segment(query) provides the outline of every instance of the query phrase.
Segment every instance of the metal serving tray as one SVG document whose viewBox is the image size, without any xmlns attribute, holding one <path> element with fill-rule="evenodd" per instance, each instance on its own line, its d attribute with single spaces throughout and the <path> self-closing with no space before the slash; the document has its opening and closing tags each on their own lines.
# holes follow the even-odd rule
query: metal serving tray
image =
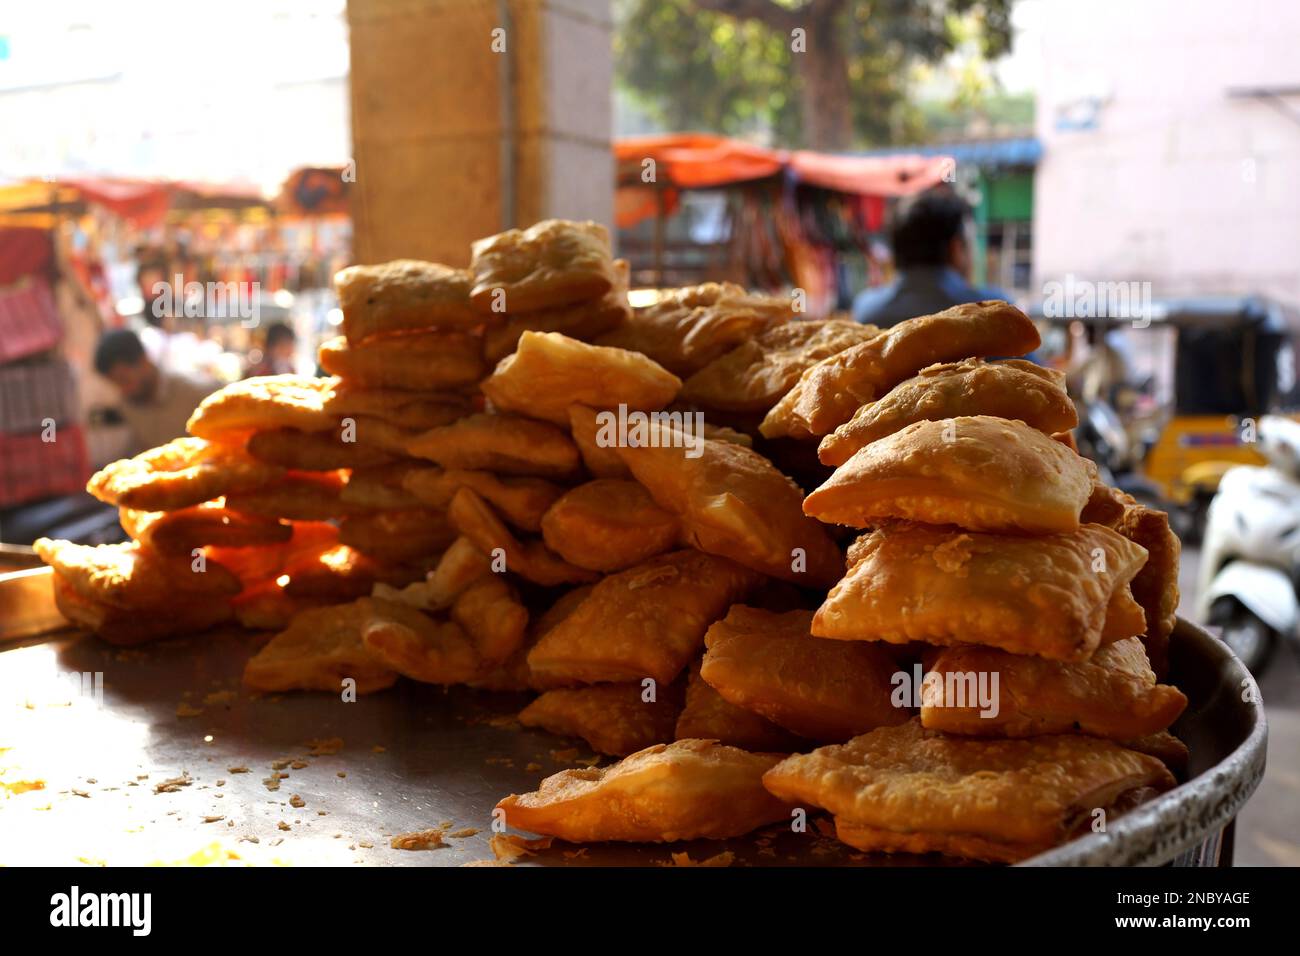
<svg viewBox="0 0 1300 956">
<path fill-rule="evenodd" d="M 517 727 L 511 719 L 527 698 L 401 682 L 390 690 L 348 703 L 326 694 L 249 695 L 239 685 L 243 664 L 265 637 L 235 629 L 121 650 L 62 626 L 52 612 L 48 570 L 0 578 L 0 864 L 34 864 L 174 862 L 191 857 L 318 865 L 456 865 L 496 859 L 490 845 L 493 804 L 506 793 L 532 790 L 543 776 L 595 759 L 583 743 Z M 1230 855 L 1231 822 L 1263 776 L 1266 738 L 1264 714 L 1248 674 L 1218 640 L 1188 621 L 1180 620 L 1172 644 L 1173 680 L 1191 699 L 1175 730 L 1191 749 L 1191 780 L 1111 825 L 1107 833 L 1088 835 L 1027 862 L 1040 865 L 1222 865 Z M 683 852 L 697 862 L 731 850 L 736 865 L 935 865 L 938 858 L 866 855 L 842 845 L 813 821 L 804 834 L 780 825 L 733 841 L 658 845 L 555 845 L 518 858 L 516 865 L 664 865 Z M 393 849 L 392 836 L 447 825 L 461 834 L 428 851 Z M 342 739 L 338 753 L 321 753 L 310 741 Z M 22 792 L 39 778 L 44 788 Z M 34 637 L 43 624 L 57 630 Z"/>
</svg>

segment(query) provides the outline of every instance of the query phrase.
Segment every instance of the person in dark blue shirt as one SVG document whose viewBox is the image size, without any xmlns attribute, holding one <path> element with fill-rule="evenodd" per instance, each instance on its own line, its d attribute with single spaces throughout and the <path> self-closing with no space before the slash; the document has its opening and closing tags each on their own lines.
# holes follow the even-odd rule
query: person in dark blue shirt
<svg viewBox="0 0 1300 956">
<path fill-rule="evenodd" d="M 891 244 L 898 275 L 892 283 L 858 293 L 853 304 L 854 321 L 887 328 L 907 319 L 938 312 L 958 304 L 989 300 L 1010 301 L 1010 296 L 1000 289 L 975 287 L 969 281 L 972 252 L 964 230 L 970 211 L 966 203 L 949 192 L 930 191 L 899 205 L 891 231 Z"/>
</svg>

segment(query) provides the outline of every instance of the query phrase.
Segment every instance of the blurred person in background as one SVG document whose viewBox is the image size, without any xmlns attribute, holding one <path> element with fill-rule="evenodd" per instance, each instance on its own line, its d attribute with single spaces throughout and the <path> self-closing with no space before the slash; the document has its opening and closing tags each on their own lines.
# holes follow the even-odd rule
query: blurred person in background
<svg viewBox="0 0 1300 956">
<path fill-rule="evenodd" d="M 296 336 L 292 328 L 284 322 L 273 322 L 267 326 L 263 346 L 260 351 L 255 349 L 249 352 L 249 365 L 245 377 L 285 374 L 295 373 L 296 369 L 295 355 L 296 345 Z"/>
<path fill-rule="evenodd" d="M 972 257 L 967 231 L 970 209 L 964 201 L 950 192 L 930 191 L 897 208 L 890 236 L 893 258 L 899 275 L 889 284 L 858 293 L 853 305 L 854 321 L 887 328 L 907 319 L 938 312 L 958 304 L 988 300 L 1010 301 L 1010 297 L 1000 289 L 975 287 L 969 281 Z"/>
<path fill-rule="evenodd" d="M 139 336 L 132 330 L 120 329 L 106 332 L 99 340 L 94 357 L 95 370 L 114 384 L 122 398 L 121 413 L 132 433 L 133 453 L 157 446 L 184 435 L 187 421 L 198 404 L 218 387 L 218 382 L 189 376 L 161 367 L 147 355 Z"/>
</svg>

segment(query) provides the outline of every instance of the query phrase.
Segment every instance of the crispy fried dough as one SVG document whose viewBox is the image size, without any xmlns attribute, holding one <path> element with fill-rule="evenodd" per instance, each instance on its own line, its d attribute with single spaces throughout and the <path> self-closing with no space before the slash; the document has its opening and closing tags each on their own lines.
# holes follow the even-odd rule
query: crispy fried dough
<svg viewBox="0 0 1300 956">
<path fill-rule="evenodd" d="M 275 636 L 245 665 L 243 684 L 256 691 L 318 690 L 342 693 L 346 679 L 355 681 L 355 692 L 362 694 L 384 689 L 396 682 L 397 674 L 385 666 L 362 643 L 363 628 L 371 619 L 370 599 L 364 598 L 353 603 L 306 610 L 296 615 L 288 628 Z"/>
<path fill-rule="evenodd" d="M 419 432 L 451 423 L 475 410 L 472 396 L 453 392 L 426 393 L 384 388 L 366 388 L 339 382 L 324 402 L 324 408 L 342 418 L 363 416 L 368 419 L 382 421 L 396 428 Z"/>
<path fill-rule="evenodd" d="M 631 477 L 631 472 L 619 455 L 616 447 L 602 444 L 599 437 L 602 429 L 598 411 L 587 406 L 573 404 L 568 411 L 570 432 L 586 468 L 594 477 L 618 479 Z"/>
<path fill-rule="evenodd" d="M 242 589 L 235 574 L 219 562 L 205 556 L 164 554 L 133 542 L 90 546 L 41 537 L 32 545 L 40 558 L 87 600 L 124 609 L 159 609 L 175 603 L 232 597 Z"/>
<path fill-rule="evenodd" d="M 673 680 L 701 649 L 707 627 L 760 582 L 762 576 L 730 561 L 688 549 L 659 556 L 599 581 L 577 609 L 538 640 L 528 657 L 529 668 L 543 679 L 576 683 L 639 681 L 649 676 L 663 686 Z"/>
<path fill-rule="evenodd" d="M 859 560 L 831 591 L 813 619 L 812 634 L 841 640 L 922 641 L 937 645 L 982 644 L 1017 653 L 1070 661 L 1088 660 L 1097 648 L 1113 595 L 1127 587 L 1147 556 L 1143 549 L 1103 526 L 1089 525 L 1072 534 L 1037 536 L 971 534 L 949 527 L 902 524 L 877 528 L 854 548 Z"/>
<path fill-rule="evenodd" d="M 875 338 L 844 350 L 807 369 L 793 388 L 771 410 L 760 427 L 764 437 L 821 437 L 847 421 L 861 405 L 881 397 L 891 388 L 932 364 L 962 360 L 974 356 L 1020 356 L 1040 346 L 1040 335 L 1026 315 L 1012 305 L 997 300 L 958 305 L 938 313 L 903 321 Z"/>
<path fill-rule="evenodd" d="M 1168 650 L 1169 638 L 1175 626 L 1179 596 L 1178 571 L 1181 543 L 1170 527 L 1167 514 L 1133 502 L 1126 507 L 1115 527 L 1119 534 L 1148 550 L 1148 560 L 1132 581 L 1133 596 L 1144 612 L 1145 627 L 1142 639 L 1153 670 L 1159 678 L 1168 672 Z"/>
<path fill-rule="evenodd" d="M 807 587 L 827 587 L 840 577 L 841 553 L 822 526 L 802 514 L 802 490 L 761 455 L 740 445 L 696 437 L 700 454 L 693 458 L 683 447 L 653 446 L 615 448 L 638 482 L 645 486 L 659 506 L 678 516 L 687 542 L 705 552 L 724 556 L 774 577 Z"/>
<path fill-rule="evenodd" d="M 1188 699 L 1174 687 L 1157 683 L 1139 638 L 1131 637 L 1100 648 L 1089 661 L 1069 663 L 1011 654 L 989 647 L 955 647 L 942 650 L 929 668 L 936 677 L 927 679 L 923 688 L 921 718 L 925 728 L 966 735 L 1012 737 L 1076 733 L 1124 741 L 1165 731 L 1183 711 Z M 999 675 L 996 713 L 981 713 L 981 707 L 961 675 L 995 674 Z"/>
<path fill-rule="evenodd" d="M 804 501 L 803 510 L 823 522 L 869 528 L 887 518 L 908 519 L 933 524 L 951 524 L 977 531 L 1018 531 L 1036 534 L 1074 531 L 1093 488 L 1082 459 L 1064 446 L 1022 422 L 984 416 L 917 422 L 858 451 Z"/>
<path fill-rule="evenodd" d="M 500 474 L 527 475 L 549 478 L 569 478 L 581 468 L 578 450 L 566 431 L 552 424 L 513 415 L 475 414 L 462 419 L 453 424 L 428 431 L 410 440 L 406 448 L 411 455 L 433 461 L 447 468 L 493 471 Z"/>
<path fill-rule="evenodd" d="M 149 609 L 116 607 L 90 598 L 79 592 L 67 578 L 56 572 L 53 582 L 54 599 L 58 610 L 69 622 L 90 632 L 106 642 L 121 646 L 134 645 L 172 637 L 194 635 L 232 619 L 231 603 L 226 599 L 208 598 L 177 604 L 173 599 Z"/>
<path fill-rule="evenodd" d="M 425 471 L 440 471 L 436 467 L 410 459 L 401 459 L 384 465 L 355 469 L 350 472 L 340 493 L 340 499 L 345 503 L 377 510 L 407 510 L 420 508 L 426 503 L 404 487 L 406 480 L 413 474 Z"/>
<path fill-rule="evenodd" d="M 499 476 L 487 471 L 430 467 L 410 471 L 403 480 L 404 487 L 423 503 L 435 508 L 446 508 L 457 491 L 464 486 L 470 488 L 486 501 L 510 524 L 523 530 L 536 532 L 540 530 L 543 515 L 565 491 L 562 487 L 544 479 L 524 476 Z"/>
<path fill-rule="evenodd" d="M 854 345 L 867 341 L 881 332 L 877 327 L 844 320 L 805 320 L 786 322 L 762 331 L 697 371 L 684 383 L 681 399 L 710 408 L 735 412 L 765 413 L 793 387 L 807 368 Z"/>
<path fill-rule="evenodd" d="M 880 399 L 858 409 L 851 419 L 820 440 L 817 456 L 824 465 L 841 466 L 859 449 L 919 421 L 949 419 L 964 416 L 989 416 L 1019 420 L 1048 435 L 1070 429 L 1077 425 L 1077 411 L 1060 383 L 1040 373 L 1047 371 L 1029 362 L 1014 360 L 987 362 L 976 358 L 957 363 L 932 366 L 893 388 Z"/>
<path fill-rule="evenodd" d="M 617 348 L 594 346 L 563 335 L 562 333 L 523 332 L 515 352 L 501 360 L 492 374 L 480 384 L 482 391 L 497 409 L 568 426 L 568 406 L 576 403 L 610 409 L 624 404 L 630 409 L 659 410 L 671 402 L 681 387 L 682 381 L 642 354 Z"/>
<path fill-rule="evenodd" d="M 370 509 L 343 501 L 341 495 L 345 479 L 339 471 L 324 472 L 299 472 L 290 474 L 278 482 L 252 491 L 226 493 L 226 504 L 232 510 L 245 513 L 305 521 L 318 521 L 358 514 L 368 513 Z"/>
<path fill-rule="evenodd" d="M 181 438 L 127 459 L 111 463 L 90 478 L 86 489 L 98 499 L 107 503 L 143 511 L 168 511 L 196 505 L 233 492 L 248 492 L 282 479 L 285 469 L 256 461 L 239 447 L 213 443 L 197 438 Z"/>
<path fill-rule="evenodd" d="M 676 684 L 656 689 L 652 699 L 646 700 L 649 692 L 640 682 L 599 684 L 573 689 L 558 689 L 545 692 L 520 712 L 518 720 L 524 727 L 539 727 L 553 734 L 583 738 L 597 753 L 623 756 L 672 739 L 677 718 L 681 708 L 681 693 Z"/>
<path fill-rule="evenodd" d="M 126 508 L 120 509 L 120 522 L 128 535 L 146 547 L 163 552 L 189 554 L 195 549 L 208 545 L 232 547 L 252 547 L 287 542 L 292 534 L 292 527 L 275 518 L 241 514 L 226 508 L 223 501 L 219 500 L 176 510 L 147 512 Z"/>
<path fill-rule="evenodd" d="M 250 456 L 258 461 L 294 470 L 317 471 L 373 467 L 390 463 L 396 458 L 393 454 L 378 447 L 355 440 L 346 440 L 344 430 L 326 430 L 311 432 L 283 428 L 257 431 L 249 437 L 246 447 Z"/>
<path fill-rule="evenodd" d="M 752 754 L 707 740 L 684 740 L 648 747 L 609 767 L 566 770 L 545 779 L 535 793 L 508 796 L 498 803 L 509 826 L 575 842 L 598 841 L 667 842 L 700 838 L 727 839 L 789 817 L 790 809 L 767 792 L 760 783 L 763 772 L 779 759 L 776 755 Z"/>
<path fill-rule="evenodd" d="M 877 729 L 847 742 L 787 758 L 765 774 L 764 785 L 781 799 L 824 807 L 836 816 L 839 838 L 863 850 L 886 852 L 939 853 L 1013 863 L 1070 839 L 1080 824 L 1090 824 L 1094 809 L 1108 810 L 1126 804 L 1126 794 L 1167 791 L 1176 783 L 1160 761 L 1104 740 L 1082 736 L 1046 736 L 1016 740 L 989 740 L 947 736 L 927 731 L 915 720 L 902 725 Z"/>
<path fill-rule="evenodd" d="M 230 436 L 277 428 L 293 428 L 305 431 L 329 430 L 337 425 L 337 415 L 326 407 L 337 384 L 337 380 L 288 374 L 247 378 L 225 386 L 204 399 L 190 417 L 186 430 L 193 436 L 224 441 Z"/>
<path fill-rule="evenodd" d="M 470 296 L 474 308 L 485 315 L 503 311 L 510 314 L 560 306 L 605 296 L 619 280 L 611 258 L 608 231 L 598 223 L 552 219 L 539 222 L 525 230 L 513 229 L 472 243 L 470 270 L 474 278 Z"/>
<path fill-rule="evenodd" d="M 500 576 L 490 575 L 472 582 L 456 599 L 451 609 L 451 620 L 437 620 L 408 605 L 376 599 L 361 602 L 372 612 L 362 631 L 365 647 L 384 663 L 406 677 L 429 683 L 450 684 L 475 680 L 489 674 L 523 644 L 529 616 L 512 589 Z"/>
<path fill-rule="evenodd" d="M 734 604 L 725 618 L 714 623 L 706 634 L 701 676 L 729 702 L 759 714 L 787 730 L 818 741 L 841 741 L 879 726 L 902 723 L 911 718 L 911 711 L 892 705 L 892 677 L 898 669 L 889 647 L 879 644 L 825 640 L 810 636 L 812 611 L 796 610 L 780 614 Z"/>
<path fill-rule="evenodd" d="M 383 264 L 352 266 L 334 274 L 334 284 L 344 316 L 343 329 L 350 342 L 360 342 L 372 336 L 434 327 L 460 329 L 474 328 L 484 319 L 470 308 L 469 295 L 472 279 L 468 270 L 456 269 L 441 264 L 414 260 L 395 260 Z"/>
<path fill-rule="evenodd" d="M 569 490 L 553 504 L 540 521 L 543 540 L 558 555 L 576 566 L 602 572 L 623 570 L 670 549 L 680 536 L 677 517 L 657 506 L 643 486 L 633 481 L 598 479 Z"/>
<path fill-rule="evenodd" d="M 689 673 L 684 706 L 677 720 L 674 731 L 674 739 L 700 738 L 716 740 L 724 744 L 750 751 L 789 753 L 799 749 L 806 743 L 803 739 L 785 730 L 758 714 L 732 704 L 724 698 L 700 676 L 700 664 L 698 660 L 691 668 Z"/>
<path fill-rule="evenodd" d="M 628 260 L 616 259 L 614 265 L 615 285 L 602 297 L 561 306 L 508 315 L 504 323 L 491 326 L 484 332 L 484 356 L 490 362 L 497 362 L 514 350 L 522 334 L 527 331 L 556 332 L 584 341 L 590 341 L 601 334 L 617 327 L 627 320 L 632 313 L 627 298 L 629 271 Z"/>
<path fill-rule="evenodd" d="M 596 343 L 643 353 L 674 374 L 685 377 L 693 374 L 760 332 L 793 320 L 795 316 L 790 299 L 749 293 L 734 283 L 709 283 L 667 291 L 655 305 L 633 311 L 632 316 L 619 327 L 597 338 Z"/>
<path fill-rule="evenodd" d="M 481 338 L 464 332 L 432 331 L 375 339 L 355 346 L 342 336 L 331 339 L 321 344 L 318 355 L 321 366 L 327 371 L 361 387 L 432 391 L 461 388 L 476 383 L 487 371 L 481 352 Z"/>
<path fill-rule="evenodd" d="M 569 564 L 536 539 L 518 540 L 479 495 L 468 487 L 462 487 L 453 498 L 447 513 L 451 524 L 482 553 L 501 563 L 500 570 L 512 572 L 543 586 L 587 582 L 595 579 L 596 573 Z"/>
<path fill-rule="evenodd" d="M 400 563 L 436 556 L 443 552 L 457 536 L 443 511 L 417 508 L 408 510 L 378 512 L 373 514 L 347 516 L 340 523 L 340 541 L 361 552 L 387 562 Z"/>
</svg>

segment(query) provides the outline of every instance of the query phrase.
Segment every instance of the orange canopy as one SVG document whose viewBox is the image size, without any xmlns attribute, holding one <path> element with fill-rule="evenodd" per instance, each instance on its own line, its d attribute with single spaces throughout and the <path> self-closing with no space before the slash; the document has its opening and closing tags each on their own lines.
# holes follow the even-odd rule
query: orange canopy
<svg viewBox="0 0 1300 956">
<path fill-rule="evenodd" d="M 684 133 L 622 138 L 613 143 L 619 184 L 618 225 L 625 228 L 655 213 L 655 203 L 638 200 L 637 194 L 652 184 L 669 190 L 711 188 L 769 177 L 784 172 L 798 182 L 846 193 L 889 198 L 914 194 L 939 184 L 955 168 L 951 157 L 914 155 L 857 156 L 771 149 L 713 134 Z"/>
</svg>

